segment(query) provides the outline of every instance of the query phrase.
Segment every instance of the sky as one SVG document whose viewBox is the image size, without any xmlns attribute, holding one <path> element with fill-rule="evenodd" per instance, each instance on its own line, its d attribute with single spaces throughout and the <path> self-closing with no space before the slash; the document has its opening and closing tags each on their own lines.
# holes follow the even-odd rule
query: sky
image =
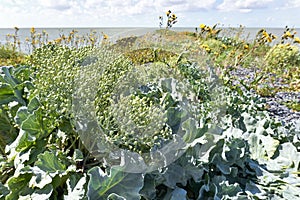
<svg viewBox="0 0 300 200">
<path fill-rule="evenodd" d="M 242 25 L 248 27 L 276 27 L 283 28 L 286 26 L 300 28 L 300 0 L 0 0 L 0 28 L 27 27 L 107 27 L 158 27 L 160 15 L 164 17 L 164 21 L 166 21 L 166 11 L 170 10 L 178 16 L 178 22 L 173 26 L 180 27 L 197 27 L 201 24 L 213 25 L 218 23 L 224 26 L 235 27 Z"/>
</svg>

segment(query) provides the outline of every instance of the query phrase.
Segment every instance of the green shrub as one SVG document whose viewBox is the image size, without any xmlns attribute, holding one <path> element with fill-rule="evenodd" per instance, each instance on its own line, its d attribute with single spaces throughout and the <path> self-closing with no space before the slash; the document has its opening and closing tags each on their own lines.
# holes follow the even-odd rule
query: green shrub
<svg viewBox="0 0 300 200">
<path fill-rule="evenodd" d="M 40 100 L 45 112 L 45 116 L 56 121 L 63 116 L 68 116 L 70 113 L 73 90 L 74 78 L 86 56 L 92 51 L 92 47 L 85 47 L 77 49 L 61 45 L 46 45 L 35 50 L 26 63 L 31 66 L 31 71 L 33 78 L 32 82 L 35 87 L 31 92 L 29 99 L 37 96 Z"/>
<path fill-rule="evenodd" d="M 275 67 L 275 69 L 278 68 L 295 66 L 300 64 L 300 54 L 299 49 L 298 47 L 285 44 L 278 44 L 271 48 L 265 57 L 267 66 L 270 67 Z"/>
<path fill-rule="evenodd" d="M 5 46 L 1 46 L 0 49 L 0 58 L 3 59 L 9 59 L 15 56 L 16 52 L 12 49 Z"/>
<path fill-rule="evenodd" d="M 25 56 L 23 54 L 18 52 L 13 48 L 9 46 L 6 46 L 0 45 L 0 66 L 15 65 L 19 64 L 23 64 L 25 61 Z"/>
</svg>

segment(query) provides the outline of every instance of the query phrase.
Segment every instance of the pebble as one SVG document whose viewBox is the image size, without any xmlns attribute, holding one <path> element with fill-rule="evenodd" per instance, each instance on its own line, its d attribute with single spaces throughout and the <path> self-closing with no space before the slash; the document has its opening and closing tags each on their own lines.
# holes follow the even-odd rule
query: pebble
<svg viewBox="0 0 300 200">
<path fill-rule="evenodd" d="M 277 92 L 274 97 L 261 97 L 265 99 L 267 104 L 269 105 L 267 110 L 271 116 L 278 119 L 282 124 L 293 123 L 294 123 L 300 119 L 300 112 L 298 111 L 293 110 L 287 107 L 284 103 L 291 102 L 293 102 L 300 103 L 300 92 Z M 234 85 L 240 85 L 241 80 L 245 83 L 251 83 L 255 78 L 255 71 L 254 69 L 250 69 L 239 67 L 230 72 L 231 75 L 236 78 L 233 82 Z M 281 86 L 287 86 L 279 83 L 281 82 L 279 81 L 273 85 L 277 86 L 275 87 Z M 274 87 L 275 86 L 270 85 L 270 87 Z M 245 90 L 244 86 L 242 89 Z"/>
</svg>

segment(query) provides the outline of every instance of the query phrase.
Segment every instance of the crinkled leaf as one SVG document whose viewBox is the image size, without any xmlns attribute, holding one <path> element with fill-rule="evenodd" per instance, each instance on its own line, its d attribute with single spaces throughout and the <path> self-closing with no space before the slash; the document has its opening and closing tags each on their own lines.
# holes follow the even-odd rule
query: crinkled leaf
<svg viewBox="0 0 300 200">
<path fill-rule="evenodd" d="M 224 195 L 231 197 L 235 197 L 240 192 L 242 192 L 242 190 L 238 183 L 231 184 L 230 185 L 228 181 L 224 181 L 224 182 L 219 183 L 215 183 L 218 184 L 220 187 L 220 191 L 218 191 L 218 196 L 221 197 Z M 223 195 L 220 195 L 221 194 Z"/>
<path fill-rule="evenodd" d="M 167 110 L 167 117 L 168 119 L 167 124 L 171 127 L 173 131 L 177 131 L 179 127 L 181 122 L 182 122 L 182 117 L 183 113 L 182 113 L 183 111 L 177 107 L 172 107 Z"/>
<path fill-rule="evenodd" d="M 207 126 L 206 126 L 202 128 L 197 127 L 197 123 L 195 119 L 191 118 L 188 119 L 182 123 L 182 127 L 185 132 L 183 138 L 186 143 L 189 143 L 195 141 L 195 139 L 202 137 L 208 130 Z"/>
<path fill-rule="evenodd" d="M 223 160 L 220 154 L 215 154 L 214 157 L 213 157 L 211 162 L 215 164 L 220 171 L 224 174 L 229 175 L 230 173 L 230 166 L 227 162 Z"/>
<path fill-rule="evenodd" d="M 16 139 L 17 135 L 17 130 L 13 125 L 9 119 L 7 112 L 6 112 L 1 109 L 0 110 L 0 143 L 0 147 L 3 148 L 8 144 L 12 142 Z M 2 151 L 2 154 L 4 154 L 4 151 Z"/>
<path fill-rule="evenodd" d="M 248 132 L 252 132 L 257 128 L 259 128 L 257 122 L 254 117 L 249 114 L 250 113 L 244 112 L 240 115 L 243 116 L 243 124 L 244 124 L 246 129 Z"/>
<path fill-rule="evenodd" d="M 71 176 L 70 176 L 66 183 L 67 183 L 67 191 L 68 191 L 67 195 L 64 195 L 64 199 L 67 200 L 80 200 L 84 197 L 86 190 L 85 192 L 86 177 L 85 175 L 78 180 L 77 179 L 74 174 Z"/>
<path fill-rule="evenodd" d="M 19 108 L 14 119 L 17 125 L 18 124 L 20 126 L 22 125 L 23 121 L 24 121 L 29 117 L 27 116 L 31 113 L 29 113 L 27 107 L 23 106 Z"/>
<path fill-rule="evenodd" d="M 13 87 L 17 85 L 17 80 L 12 76 L 14 68 L 11 66 L 2 66 L 0 69 L 0 75 L 1 73 L 0 80 L 2 82 L 7 83 Z"/>
<path fill-rule="evenodd" d="M 42 111 L 40 107 L 40 104 L 37 98 L 33 98 L 30 102 L 27 107 L 23 106 L 19 108 L 16 114 L 15 118 L 15 122 L 19 125 L 21 129 L 27 132 L 28 134 L 29 139 L 34 141 L 45 133 L 49 130 L 45 130 L 45 128 L 43 125 L 42 115 Z"/>
<path fill-rule="evenodd" d="M 10 85 L 5 83 L 1 83 L 3 84 L 0 84 L 0 105 L 5 104 L 6 104 L 15 100 L 16 100 L 18 99 L 14 96 L 14 92 Z"/>
<path fill-rule="evenodd" d="M 218 141 L 224 141 L 222 140 L 221 140 L 221 136 L 209 133 L 205 133 L 205 138 L 200 140 L 202 144 L 201 144 L 200 148 L 197 153 L 198 154 L 197 157 L 198 160 L 205 163 L 210 162 L 208 161 L 212 159 L 213 152 L 212 154 L 212 150 L 213 151 L 215 152 L 216 144 Z M 219 149 L 220 150 L 224 148 Z"/>
<path fill-rule="evenodd" d="M 4 199 L 5 196 L 9 194 L 10 190 L 9 192 L 9 189 L 0 182 L 0 199 Z"/>
<path fill-rule="evenodd" d="M 283 194 L 282 194 L 285 199 L 289 199 L 293 200 L 300 199 L 299 187 L 297 187 L 289 185 L 290 186 L 288 186 L 285 188 L 284 189 Z"/>
<path fill-rule="evenodd" d="M 230 127 L 224 131 L 223 134 L 225 136 L 227 136 L 227 138 L 233 137 L 236 138 L 241 138 L 243 134 L 243 131 L 240 129 L 234 127 Z"/>
<path fill-rule="evenodd" d="M 41 105 L 38 99 L 36 98 L 38 97 L 34 97 L 29 103 L 27 107 L 29 112 L 32 112 L 40 107 Z"/>
<path fill-rule="evenodd" d="M 8 179 L 7 184 L 8 182 L 8 187 L 10 191 L 10 193 L 6 196 L 6 200 L 14 200 L 18 199 L 19 196 L 24 189 L 27 188 L 29 180 L 31 179 L 32 174 L 26 173 L 24 174 L 20 174 L 20 175 L 16 177 L 14 176 Z"/>
<path fill-rule="evenodd" d="M 187 178 L 189 179 L 190 178 L 194 178 L 192 179 L 196 182 L 200 182 L 204 173 L 204 169 L 199 167 L 197 167 L 193 165 L 190 163 L 186 163 L 184 166 L 185 173 Z"/>
<path fill-rule="evenodd" d="M 156 189 L 157 183 L 155 179 L 153 174 L 146 174 L 144 177 L 144 183 L 143 187 L 140 191 L 140 194 L 147 199 L 154 199 L 156 195 Z"/>
<path fill-rule="evenodd" d="M 20 200 L 24 199 L 25 200 L 29 199 L 32 200 L 30 199 L 45 200 L 49 200 L 52 194 L 53 190 L 53 188 L 51 184 L 50 184 L 40 189 L 34 189 L 32 193 L 24 196 L 20 196 L 19 199 Z"/>
<path fill-rule="evenodd" d="M 99 200 L 107 198 L 109 194 L 114 193 L 120 195 L 125 198 L 131 200 L 140 199 L 139 192 L 143 186 L 143 175 L 138 173 L 127 173 L 121 170 L 117 167 L 112 167 L 108 176 L 100 167 L 95 167 L 88 171 L 90 178 L 88 185 L 88 190 L 87 194 L 89 199 L 99 199 Z"/>
<path fill-rule="evenodd" d="M 25 166 L 25 162 L 29 160 L 30 155 L 31 151 L 31 149 L 27 150 L 29 151 L 19 152 L 17 153 L 14 159 L 14 165 L 16 169 L 16 171 L 18 171 L 24 167 Z"/>
<path fill-rule="evenodd" d="M 199 193 L 199 195 L 197 199 L 197 200 L 208 199 L 213 199 L 217 200 L 221 199 L 217 196 L 217 188 L 215 184 L 205 184 L 200 188 Z"/>
<path fill-rule="evenodd" d="M 56 156 L 54 152 L 49 152 L 47 151 L 42 154 L 38 155 L 38 159 L 35 163 L 35 166 L 39 167 L 40 169 L 49 173 L 58 173 L 63 172 L 66 170 L 66 166 L 62 163 L 60 161 L 57 156 Z"/>
<path fill-rule="evenodd" d="M 248 147 L 244 140 L 242 140 L 238 138 L 233 138 L 226 142 L 226 143 L 223 149 L 222 156 L 222 158 L 223 160 L 228 162 L 229 164 L 230 165 L 235 164 L 241 167 L 242 169 L 244 166 L 244 162 L 246 155 L 247 150 L 248 152 Z"/>
<path fill-rule="evenodd" d="M 264 162 L 265 160 L 269 160 L 274 154 L 277 149 L 279 142 L 280 141 L 276 140 L 270 136 L 265 136 L 261 134 L 259 134 L 253 133 L 255 134 L 251 134 L 248 140 L 251 154 L 251 158 L 252 158 L 261 162 Z"/>
<path fill-rule="evenodd" d="M 196 121 L 193 119 L 191 118 L 183 122 L 182 127 L 185 132 L 185 133 L 183 137 L 184 141 L 187 143 L 191 142 L 197 137 L 196 132 L 197 134 L 197 130 Z"/>
<path fill-rule="evenodd" d="M 181 188 L 177 188 L 179 187 L 175 188 L 176 189 L 172 191 L 170 200 L 181 200 L 186 199 L 187 193 L 187 191 Z"/>
<path fill-rule="evenodd" d="M 160 83 L 161 83 L 161 86 L 164 92 L 171 93 L 172 93 L 172 91 L 173 87 L 172 87 L 174 83 L 174 80 L 171 78 L 166 78 L 162 79 Z"/>
<path fill-rule="evenodd" d="M 1 83 L 0 88 L 0 97 L 2 97 L 4 95 L 11 95 L 15 94 L 13 92 L 13 90 L 9 84 L 5 83 Z"/>
<path fill-rule="evenodd" d="M 267 164 L 269 170 L 279 170 L 290 169 L 295 172 L 297 172 L 299 168 L 298 168 L 300 164 L 300 154 L 297 150 L 295 146 L 291 143 L 285 143 L 280 145 L 281 149 L 279 151 L 279 156 L 274 159 L 275 160 L 270 160 Z"/>
<path fill-rule="evenodd" d="M 252 194 L 261 194 L 262 192 L 260 188 L 259 189 L 258 185 L 251 181 L 249 181 L 246 185 L 245 191 L 247 191 L 251 193 Z"/>
<path fill-rule="evenodd" d="M 15 78 L 14 78 L 12 74 L 13 74 L 14 68 L 12 67 L 8 67 L 4 66 L 0 68 L 0 72 L 1 76 L 0 77 L 0 81 L 5 84 L 8 84 L 11 88 L 13 91 L 15 99 L 16 100 L 21 104 L 24 105 L 26 105 L 26 103 L 22 97 L 22 86 L 20 86 L 18 80 Z M 1 98 L 6 99 L 4 98 L 3 97 L 6 95 L 4 94 L 4 96 L 1 96 L 0 94 L 1 99 L 0 97 L 1 101 L 3 99 Z M 4 93 L 7 92 L 8 91 L 3 91 Z"/>
<path fill-rule="evenodd" d="M 47 171 L 44 171 L 39 168 L 35 166 L 31 168 L 33 175 L 30 181 L 29 182 L 29 187 L 34 187 L 42 189 L 43 188 L 47 185 L 51 183 L 52 182 L 52 178 L 51 177 Z"/>
<path fill-rule="evenodd" d="M 73 160 L 77 162 L 78 161 L 82 161 L 84 157 L 82 151 L 78 149 L 75 149 L 73 156 Z"/>
<path fill-rule="evenodd" d="M 163 174 L 163 176 L 165 179 L 165 180 L 164 184 L 170 188 L 174 189 L 175 187 L 176 189 L 176 184 L 182 183 L 180 184 L 185 185 L 186 185 L 187 181 L 186 175 L 185 173 L 185 169 L 181 166 L 175 163 L 173 163 L 169 165 Z"/>
<path fill-rule="evenodd" d="M 18 135 L 14 142 L 9 145 L 8 144 L 5 148 L 5 152 L 8 153 L 8 159 L 14 159 L 15 157 L 18 153 L 23 151 L 27 149 L 34 143 L 28 139 L 28 135 L 25 131 L 21 130 L 20 130 Z"/>
<path fill-rule="evenodd" d="M 27 119 L 23 121 L 22 125 L 21 123 L 21 128 L 25 131 L 29 133 L 30 138 L 28 139 L 36 140 L 44 131 L 42 125 L 41 116 L 39 112 L 35 111 L 33 113 L 28 115 Z"/>
<path fill-rule="evenodd" d="M 107 200 L 127 200 L 125 198 L 114 193 L 110 194 L 107 198 Z"/>
</svg>

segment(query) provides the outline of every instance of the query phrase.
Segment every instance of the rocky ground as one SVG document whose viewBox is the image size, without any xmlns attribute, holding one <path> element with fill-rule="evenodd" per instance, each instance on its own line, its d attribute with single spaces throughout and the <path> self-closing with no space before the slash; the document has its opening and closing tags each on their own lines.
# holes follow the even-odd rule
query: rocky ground
<svg viewBox="0 0 300 200">
<path fill-rule="evenodd" d="M 300 92 L 279 92 L 274 95 L 275 96 L 269 96 L 263 97 L 261 98 L 265 98 L 270 115 L 276 118 L 284 124 L 286 124 L 290 122 L 295 122 L 299 120 L 300 120 L 300 112 L 295 110 L 291 109 L 284 104 L 290 102 L 295 102 L 300 103 Z M 249 83 L 253 81 L 255 77 L 255 71 L 256 70 L 239 67 L 230 72 L 231 76 L 236 78 L 234 82 L 232 83 L 235 85 L 240 85 L 241 80 L 245 83 Z M 278 87 L 287 85 L 282 84 L 278 81 L 275 86 Z"/>
<path fill-rule="evenodd" d="M 291 101 L 300 103 L 300 93 L 298 92 L 279 92 L 281 93 L 277 93 L 274 97 L 265 97 L 269 106 L 268 111 L 269 111 L 271 116 L 273 116 L 277 118 L 281 121 L 285 123 L 290 122 L 292 122 L 300 119 L 300 112 L 289 108 L 282 103 L 287 102 L 291 102 Z"/>
</svg>

